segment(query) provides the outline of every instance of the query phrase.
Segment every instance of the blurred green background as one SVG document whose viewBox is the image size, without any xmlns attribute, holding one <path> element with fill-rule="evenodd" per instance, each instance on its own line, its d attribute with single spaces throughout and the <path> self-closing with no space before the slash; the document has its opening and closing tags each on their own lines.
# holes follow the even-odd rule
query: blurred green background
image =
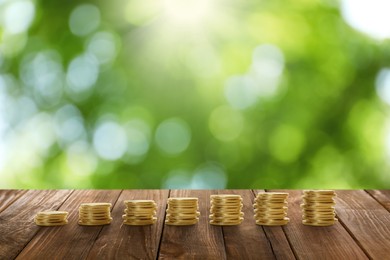
<svg viewBox="0 0 390 260">
<path fill-rule="evenodd" d="M 0 188 L 363 188 L 390 188 L 390 29 L 389 2 L 385 0 L 365 1 L 342 0 L 249 1 L 239 0 L 136 0 L 92 1 L 0 0 Z"/>
</svg>

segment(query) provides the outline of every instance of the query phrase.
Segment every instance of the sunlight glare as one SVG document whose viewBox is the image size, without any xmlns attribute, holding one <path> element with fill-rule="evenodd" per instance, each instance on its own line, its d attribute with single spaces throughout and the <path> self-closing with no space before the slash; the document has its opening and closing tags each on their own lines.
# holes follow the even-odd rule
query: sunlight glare
<svg viewBox="0 0 390 260">
<path fill-rule="evenodd" d="M 193 26 L 201 24 L 206 19 L 212 14 L 213 8 L 213 1 L 205 0 L 163 0 L 163 9 L 164 13 L 172 23 L 179 25 L 186 26 Z"/>
</svg>

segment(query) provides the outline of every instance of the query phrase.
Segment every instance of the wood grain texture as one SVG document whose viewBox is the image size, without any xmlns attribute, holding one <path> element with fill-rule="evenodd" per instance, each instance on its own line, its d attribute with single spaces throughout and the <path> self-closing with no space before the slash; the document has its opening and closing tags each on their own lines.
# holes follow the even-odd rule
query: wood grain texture
<svg viewBox="0 0 390 260">
<path fill-rule="evenodd" d="M 40 229 L 35 224 L 33 220 L 34 217 L 37 212 L 45 210 L 56 210 L 63 202 L 71 192 L 70 190 L 44 190 L 40 191 L 36 190 L 29 190 L 0 213 L 0 259 L 14 259 L 36 233 Z"/>
<path fill-rule="evenodd" d="M 0 190 L 0 212 L 1 212 L 5 209 L 22 195 L 28 191 L 26 190 Z"/>
<path fill-rule="evenodd" d="M 164 221 L 165 211 L 169 190 L 124 190 L 121 195 L 112 211 L 113 222 L 109 225 L 104 227 L 94 245 L 88 256 L 88 259 L 156 259 Z M 122 217 L 125 208 L 124 201 L 130 199 L 151 199 L 156 201 L 157 205 L 157 223 L 153 225 L 141 226 L 133 226 L 123 225 Z"/>
<path fill-rule="evenodd" d="M 296 259 L 292 250 L 285 234 L 282 227 L 280 226 L 263 226 L 263 229 L 265 233 L 268 240 L 269 241 L 276 259 L 283 259 L 292 260 Z M 264 190 L 256 190 L 252 192 L 254 192 L 254 197 L 255 195 L 256 197 L 259 192 L 264 192 Z"/>
<path fill-rule="evenodd" d="M 65 190 L 44 190 L 14 191 L 0 190 L 0 206 L 3 210 L 0 214 L 0 259 L 78 259 L 123 259 L 259 259 L 341 259 L 387 259 L 390 254 L 390 213 L 388 208 L 390 191 L 358 190 L 338 191 L 336 210 L 340 223 L 329 227 L 316 227 L 304 226 L 301 222 L 301 191 L 289 190 L 289 211 L 290 223 L 282 227 L 263 227 L 255 225 L 252 206 L 255 194 L 259 191 L 243 190 L 145 190 L 79 190 L 75 191 Z M 213 226 L 209 224 L 210 194 L 239 193 L 244 199 L 245 220 L 241 225 L 232 227 Z M 168 226 L 163 224 L 168 193 L 170 197 L 198 197 L 201 215 L 199 224 L 191 226 Z M 158 204 L 158 223 L 151 226 L 138 227 L 121 225 L 125 199 L 154 199 Z M 90 227 L 78 226 L 78 207 L 81 202 L 109 202 L 113 204 L 112 214 L 114 219 L 111 225 Z M 56 209 L 69 211 L 69 224 L 61 227 L 39 227 L 34 224 L 33 218 L 38 211 Z"/>
<path fill-rule="evenodd" d="M 347 259 L 368 259 L 364 252 L 344 228 L 340 223 L 327 227 L 320 227 L 306 226 L 302 224 L 302 216 L 300 207 L 301 201 L 301 191 L 287 190 L 283 190 L 283 192 L 288 192 L 289 194 L 288 214 L 290 218 L 289 224 L 284 226 L 283 228 L 295 255 L 300 259 L 340 259 L 340 257 Z"/>
<path fill-rule="evenodd" d="M 61 210 L 70 212 L 68 218 L 69 223 L 65 226 L 51 227 L 40 227 L 39 231 L 18 256 L 18 259 L 54 259 L 85 259 L 102 229 L 103 226 L 81 226 L 77 224 L 78 220 L 78 208 L 81 203 L 90 202 L 109 202 L 114 205 L 122 191 L 116 190 L 75 190 L 60 208 Z"/>
<path fill-rule="evenodd" d="M 275 259 L 275 255 L 262 227 L 255 224 L 253 207 L 254 195 L 251 190 L 218 190 L 218 194 L 237 194 L 242 196 L 243 200 L 243 207 L 242 212 L 244 212 L 244 220 L 240 225 L 234 226 L 223 226 L 223 232 L 227 258 L 230 259 L 258 259 L 260 255 L 259 252 L 261 252 L 261 259 Z"/>
<path fill-rule="evenodd" d="M 199 197 L 200 219 L 198 224 L 189 226 L 173 226 L 165 225 L 163 232 L 162 241 L 159 253 L 159 259 L 226 259 L 223 236 L 221 227 L 217 226 L 213 226 L 208 223 L 209 219 L 208 219 L 210 203 L 210 195 L 216 192 L 209 190 L 171 190 L 170 197 Z"/>
<path fill-rule="evenodd" d="M 383 206 L 390 212 L 390 190 L 367 190 L 368 193 L 373 197 Z"/>
<path fill-rule="evenodd" d="M 337 214 L 340 220 L 371 258 L 376 259 L 389 259 L 390 253 L 390 215 L 388 211 L 366 192 L 361 190 L 337 191 Z"/>
</svg>

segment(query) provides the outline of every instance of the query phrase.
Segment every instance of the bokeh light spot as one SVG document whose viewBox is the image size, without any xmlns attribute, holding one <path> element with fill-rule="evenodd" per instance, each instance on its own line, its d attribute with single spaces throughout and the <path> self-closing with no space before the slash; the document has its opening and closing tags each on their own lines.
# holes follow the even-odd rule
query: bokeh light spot
<svg viewBox="0 0 390 260">
<path fill-rule="evenodd" d="M 138 158 L 144 156 L 148 152 L 150 144 L 150 128 L 143 120 L 139 119 L 133 119 L 125 125 L 125 130 L 127 135 L 128 143 L 127 155 L 131 157 L 130 161 L 135 162 L 139 162 Z"/>
<path fill-rule="evenodd" d="M 68 68 L 67 74 L 67 78 L 68 86 L 72 93 L 76 94 L 87 91 L 96 83 L 98 77 L 99 71 L 98 63 L 96 59 L 93 55 L 86 54 L 77 57 L 72 60 Z"/>
<path fill-rule="evenodd" d="M 390 1 L 386 0 L 341 0 L 341 10 L 345 20 L 353 27 L 358 30 L 375 38 L 380 39 L 390 38 L 390 27 L 386 25 L 390 24 L 390 18 L 389 14 L 390 6 Z"/>
<path fill-rule="evenodd" d="M 63 76 L 64 78 L 63 69 L 61 63 L 61 57 L 56 51 L 48 50 L 40 53 L 27 56 L 23 61 L 20 70 L 21 77 L 24 83 L 33 90 L 36 101 L 42 105 L 47 105 L 52 106 L 58 104 L 63 94 Z"/>
<path fill-rule="evenodd" d="M 67 104 L 59 109 L 55 114 L 54 120 L 55 122 L 55 128 L 59 143 L 63 145 L 69 144 L 75 142 L 75 141 L 86 137 L 86 131 L 83 123 L 83 119 L 79 110 L 73 105 Z"/>
<path fill-rule="evenodd" d="M 191 175 L 188 171 L 180 169 L 176 169 L 171 171 L 167 174 L 166 180 L 164 181 L 163 188 L 168 189 L 188 189 L 192 188 L 191 183 Z"/>
<path fill-rule="evenodd" d="M 255 48 L 253 52 L 252 61 L 252 65 L 248 75 L 253 78 L 254 82 L 256 82 L 256 94 L 262 96 L 270 96 L 275 94 L 284 68 L 284 56 L 281 50 L 277 46 L 268 44 L 264 44 Z"/>
<path fill-rule="evenodd" d="M 240 112 L 236 111 L 231 108 L 227 106 L 222 106 L 215 109 L 211 114 L 209 120 L 209 126 L 210 130 L 214 137 L 221 141 L 231 141 L 237 138 L 241 133 L 243 129 L 244 125 L 244 119 Z"/>
<path fill-rule="evenodd" d="M 4 19 L 3 21 L 5 30 L 12 34 L 16 34 L 24 32 L 29 28 L 34 18 L 35 12 L 35 8 L 34 4 L 30 1 L 26 0 L 14 0 L 9 3 L 4 12 Z"/>
<path fill-rule="evenodd" d="M 383 68 L 378 74 L 376 80 L 376 91 L 381 100 L 390 105 L 390 69 L 388 68 Z"/>
<path fill-rule="evenodd" d="M 225 96 L 227 100 L 232 107 L 240 109 L 244 109 L 251 106 L 257 102 L 258 98 L 258 92 L 259 92 L 257 87 L 256 82 L 254 82 L 252 78 L 245 76 L 235 76 L 228 79 L 225 86 Z"/>
<path fill-rule="evenodd" d="M 191 182 L 191 188 L 194 189 L 222 189 L 226 188 L 227 182 L 227 178 L 226 174 L 220 166 L 216 164 L 212 163 L 207 163 L 207 164 L 200 166 L 195 172 Z"/>
<path fill-rule="evenodd" d="M 97 29 L 100 23 L 100 12 L 98 8 L 94 5 L 90 4 L 83 4 L 76 7 L 72 12 L 69 19 L 69 26 L 72 33 L 78 36 L 85 36 Z"/>
<path fill-rule="evenodd" d="M 171 118 L 161 122 L 156 131 L 155 138 L 157 144 L 160 149 L 165 153 L 169 155 L 176 155 L 181 153 L 185 151 L 188 147 L 190 143 L 191 139 L 191 132 L 190 128 L 187 123 L 183 120 L 179 118 Z"/>
<path fill-rule="evenodd" d="M 128 142 L 126 133 L 122 126 L 115 122 L 104 122 L 97 126 L 94 132 L 93 139 L 93 144 L 94 148 L 99 156 L 104 159 L 109 160 L 116 160 L 121 158 L 125 153 L 128 147 Z"/>
<path fill-rule="evenodd" d="M 106 32 L 99 32 L 95 34 L 94 34 L 92 38 L 89 42 L 87 48 L 88 52 L 92 53 L 97 59 L 101 65 L 102 64 L 103 64 L 111 62 L 115 58 L 118 51 L 117 41 L 115 37 L 112 33 Z"/>
</svg>

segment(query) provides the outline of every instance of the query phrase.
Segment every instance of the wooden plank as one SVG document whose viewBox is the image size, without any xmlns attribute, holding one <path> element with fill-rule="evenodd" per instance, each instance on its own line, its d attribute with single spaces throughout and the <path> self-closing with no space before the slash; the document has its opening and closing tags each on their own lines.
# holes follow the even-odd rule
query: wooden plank
<svg viewBox="0 0 390 260">
<path fill-rule="evenodd" d="M 5 209 L 22 195 L 28 191 L 26 190 L 0 190 L 0 212 L 1 212 Z"/>
<path fill-rule="evenodd" d="M 33 219 L 36 213 L 43 210 L 56 210 L 68 196 L 72 192 L 69 190 L 44 190 L 40 191 L 36 190 L 29 190 L 13 203 L 0 213 L 0 259 L 14 259 L 18 254 L 32 238 L 40 228 L 34 224 Z"/>
<path fill-rule="evenodd" d="M 243 207 L 242 212 L 244 212 L 244 220 L 240 225 L 234 226 L 223 226 L 223 233 L 225 244 L 227 259 L 259 259 L 259 252 L 261 252 L 261 259 L 275 259 L 275 255 L 262 227 L 255 224 L 253 207 L 254 195 L 251 190 L 218 190 L 217 194 L 237 194 L 242 196 L 243 200 Z"/>
<path fill-rule="evenodd" d="M 337 191 L 338 196 L 337 199 L 337 214 L 340 220 L 371 258 L 376 259 L 388 259 L 390 252 L 390 213 L 372 197 L 363 190 L 349 190 L 347 191 Z"/>
<path fill-rule="evenodd" d="M 288 214 L 290 218 L 290 222 L 286 225 L 283 228 L 296 257 L 299 259 L 338 259 L 342 258 L 347 259 L 367 259 L 367 257 L 363 250 L 359 246 L 340 223 L 327 227 L 320 227 L 306 226 L 302 224 L 300 204 L 301 204 L 301 191 L 287 190 L 277 190 L 279 191 L 288 192 L 289 194 Z"/>
<path fill-rule="evenodd" d="M 217 226 L 213 226 L 208 223 L 209 208 L 210 202 L 210 195 L 216 192 L 209 190 L 172 190 L 170 193 L 170 197 L 199 197 L 200 218 L 198 224 L 190 226 L 174 226 L 164 225 L 163 234 L 159 254 L 159 259 L 226 259 L 223 236 L 221 227 Z"/>
<path fill-rule="evenodd" d="M 156 259 L 164 222 L 166 203 L 169 194 L 169 190 L 124 190 L 121 195 L 112 212 L 113 222 L 109 225 L 104 227 L 89 254 L 87 259 Z M 130 226 L 122 224 L 122 216 L 124 213 L 125 206 L 123 201 L 130 199 L 151 199 L 156 201 L 157 205 L 157 223 L 153 225 L 143 226 Z"/>
<path fill-rule="evenodd" d="M 18 259 L 44 259 L 53 258 L 53 256 L 58 259 L 83 259 L 87 256 L 95 241 L 103 227 L 104 226 L 81 226 L 77 224 L 78 220 L 78 208 L 81 203 L 90 202 L 111 202 L 114 206 L 121 192 L 120 190 L 75 190 L 60 208 L 60 210 L 67 211 L 69 212 L 68 225 L 56 227 L 41 227 L 39 231 L 18 256 Z"/>
<path fill-rule="evenodd" d="M 368 193 L 373 197 L 382 205 L 390 212 L 390 190 L 367 190 Z"/>
<path fill-rule="evenodd" d="M 291 260 L 296 259 L 292 250 L 285 234 L 282 227 L 280 226 L 263 226 L 264 231 L 268 240 L 269 241 L 276 259 L 289 259 Z M 256 197 L 259 192 L 264 192 L 264 190 L 255 190 L 254 193 Z"/>
</svg>

